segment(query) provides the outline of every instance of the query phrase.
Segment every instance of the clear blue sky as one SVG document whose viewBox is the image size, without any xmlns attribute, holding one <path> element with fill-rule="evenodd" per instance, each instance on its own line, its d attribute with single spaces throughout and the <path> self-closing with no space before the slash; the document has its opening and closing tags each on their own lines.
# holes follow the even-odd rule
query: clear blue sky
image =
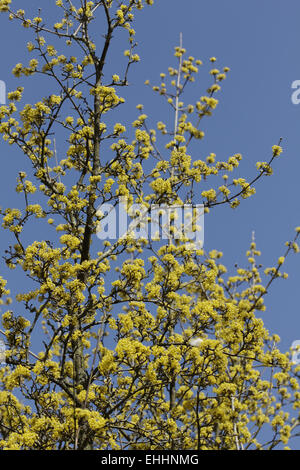
<svg viewBox="0 0 300 470">
<path fill-rule="evenodd" d="M 174 65 L 173 46 L 178 45 L 179 33 L 183 33 L 183 43 L 189 54 L 202 59 L 206 67 L 211 56 L 217 56 L 216 66 L 229 66 L 231 70 L 218 97 L 220 101 L 214 115 L 206 121 L 205 128 L 206 137 L 199 145 L 197 158 L 202 158 L 212 151 L 222 160 L 238 152 L 245 158 L 237 174 L 250 178 L 256 174 L 255 161 L 267 161 L 271 155 L 271 148 L 282 137 L 283 155 L 275 161 L 274 174 L 259 181 L 256 195 L 245 201 L 234 211 L 221 206 L 212 211 L 205 219 L 205 249 L 209 250 L 214 248 L 224 252 L 224 263 L 230 271 L 235 263 L 246 264 L 245 253 L 251 241 L 251 232 L 255 230 L 257 246 L 262 252 L 261 262 L 265 267 L 272 266 L 285 250 L 284 243 L 294 237 L 294 228 L 300 224 L 299 184 L 300 162 L 300 106 L 291 104 L 292 81 L 300 79 L 300 5 L 298 1 L 266 0 L 243 1 L 239 0 L 212 0 L 208 2 L 199 0 L 155 0 L 155 5 L 137 14 L 136 37 L 139 44 L 137 51 L 141 57 L 141 62 L 133 68 L 129 77 L 131 85 L 128 95 L 133 101 L 133 108 L 140 102 L 145 105 L 145 112 L 156 121 L 162 120 L 162 104 L 143 83 L 148 77 L 152 82 L 159 81 L 159 73 Z M 294 340 L 300 339 L 300 255 L 291 255 L 283 269 L 289 273 L 288 281 L 277 280 L 270 291 L 267 302 L 267 311 L 262 315 L 265 323 L 271 332 L 279 334 L 282 340 L 281 349 L 286 350 Z M 9 22 L 6 14 L 0 14 L 0 80 L 5 80 L 8 92 L 25 83 L 25 97 L 28 102 L 38 101 L 48 90 L 43 89 L 44 82 L 16 79 L 10 72 L 17 62 L 26 62 L 29 57 L 25 44 L 32 39 L 30 31 L 20 27 L 17 22 Z M 22 203 L 14 191 L 16 173 L 27 167 L 20 152 L 1 140 L 0 206 L 17 206 Z M 37 13 L 38 6 L 52 18 L 54 1 L 13 1 L 18 8 L 29 8 Z M 200 74 L 199 92 L 195 89 L 195 99 L 199 98 L 205 91 L 210 82 L 208 72 Z M 1 231 L 1 250 L 5 248 L 7 237 Z M 20 282 L 10 274 L 10 280 Z M 114 67 L 113 61 L 109 66 Z"/>
</svg>

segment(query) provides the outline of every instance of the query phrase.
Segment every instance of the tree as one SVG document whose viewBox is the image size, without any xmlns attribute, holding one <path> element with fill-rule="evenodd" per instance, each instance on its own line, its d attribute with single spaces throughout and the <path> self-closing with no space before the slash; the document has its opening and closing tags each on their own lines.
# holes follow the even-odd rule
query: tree
<svg viewBox="0 0 300 470">
<path fill-rule="evenodd" d="M 196 205 L 202 203 L 206 213 L 217 205 L 228 204 L 234 209 L 244 199 L 254 194 L 256 181 L 272 173 L 272 162 L 282 153 L 281 142 L 273 146 L 268 162 L 257 162 L 257 175 L 249 183 L 243 178 L 233 179 L 228 175 L 238 167 L 242 157 L 239 153 L 220 162 L 212 152 L 205 160 L 195 160 L 190 154 L 203 137 L 202 120 L 211 115 L 218 103 L 216 96 L 229 70 L 215 68 L 215 57 L 211 58 L 211 83 L 205 95 L 193 105 L 183 102 L 184 91 L 194 81 L 202 62 L 187 55 L 182 43 L 175 48 L 176 66 L 161 74 L 159 85 L 151 87 L 166 100 L 174 124 L 171 128 L 160 120 L 153 130 L 141 104 L 137 104 L 138 117 L 132 124 L 116 122 L 115 117 L 125 100 L 118 94 L 127 86 L 131 67 L 140 58 L 135 52 L 134 12 L 154 2 L 149 0 L 56 1 L 60 20 L 49 26 L 40 15 L 30 20 L 23 10 L 13 11 L 10 0 L 0 0 L 0 8 L 30 31 L 34 40 L 26 45 L 33 57 L 26 66 L 18 62 L 13 71 L 16 77 L 42 75 L 56 91 L 18 111 L 16 103 L 22 100 L 23 86 L 8 93 L 9 104 L 0 107 L 0 132 L 8 143 L 17 147 L 31 163 L 32 174 L 18 173 L 16 189 L 22 199 L 19 208 L 2 208 L 3 228 L 9 230 L 14 240 L 4 255 L 8 268 L 24 273 L 31 287 L 16 294 L 18 306 L 3 313 L 1 330 L 6 346 L 6 365 L 0 369 L 0 449 L 199 449 L 273 449 L 298 433 L 300 399 L 297 368 L 293 367 L 288 353 L 279 352 L 277 335 L 271 337 L 259 315 L 265 310 L 264 297 L 275 278 L 287 276 L 280 270 L 289 251 L 298 251 L 299 226 L 293 241 L 287 243 L 286 252 L 274 266 L 264 272 L 270 278 L 264 284 L 257 258 L 260 254 L 253 240 L 247 254 L 248 266 L 229 276 L 217 249 L 208 253 L 176 225 L 175 212 L 170 215 L 168 240 L 156 242 L 150 237 L 138 237 L 130 230 L 111 243 L 101 231 L 108 220 L 107 207 L 114 213 L 122 196 L 128 213 L 135 220 L 140 210 L 144 213 L 135 228 L 137 233 L 151 217 L 151 207 L 191 207 L 190 233 L 197 232 Z M 107 67 L 112 42 L 125 30 L 128 34 L 127 64 L 122 76 L 108 74 Z M 1 304 L 12 304 L 6 281 L 0 277 Z M 105 22 L 104 36 L 92 31 L 100 13 Z M 223 181 L 204 191 L 202 183 L 213 175 Z M 39 239 L 38 223 L 47 225 L 47 240 Z M 57 141 L 61 150 L 66 156 L 58 161 Z"/>
</svg>

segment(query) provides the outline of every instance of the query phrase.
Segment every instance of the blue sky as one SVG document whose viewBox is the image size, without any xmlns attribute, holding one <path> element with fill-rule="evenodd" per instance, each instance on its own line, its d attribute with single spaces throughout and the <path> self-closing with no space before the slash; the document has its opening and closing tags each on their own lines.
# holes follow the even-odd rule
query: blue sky
<svg viewBox="0 0 300 470">
<path fill-rule="evenodd" d="M 274 162 L 274 176 L 264 178 L 258 182 L 256 195 L 242 203 L 238 209 L 232 210 L 223 206 L 216 207 L 205 219 L 205 250 L 218 249 L 224 252 L 223 261 L 230 271 L 235 263 L 246 264 L 245 253 L 251 241 L 251 234 L 254 229 L 258 249 L 262 251 L 261 262 L 265 267 L 272 266 L 285 251 L 284 243 L 294 237 L 294 228 L 300 224 L 299 184 L 300 164 L 300 105 L 294 105 L 291 100 L 293 80 L 300 80 L 300 31 L 299 27 L 300 5 L 297 0 L 253 0 L 249 1 L 233 0 L 213 0 L 209 2 L 198 0 L 156 0 L 154 6 L 137 13 L 136 29 L 138 46 L 137 51 L 141 57 L 141 62 L 132 68 L 129 78 L 131 86 L 126 96 L 132 99 L 132 113 L 138 103 L 144 103 L 146 113 L 156 122 L 162 119 L 166 112 L 161 100 L 144 86 L 144 81 L 159 82 L 159 73 L 174 65 L 173 48 L 179 43 L 179 32 L 183 33 L 183 44 L 189 54 L 204 61 L 203 71 L 193 89 L 195 101 L 203 94 L 210 83 L 208 71 L 210 56 L 216 56 L 218 67 L 229 66 L 231 70 L 218 97 L 219 103 L 214 115 L 205 122 L 205 139 L 200 142 L 195 157 L 202 158 L 214 151 L 219 159 L 226 159 L 235 153 L 240 153 L 245 157 L 237 174 L 249 178 L 256 175 L 255 161 L 267 161 L 271 156 L 271 148 L 282 137 L 283 155 Z M 289 280 L 278 280 L 273 284 L 266 301 L 267 311 L 262 315 L 266 325 L 272 333 L 278 333 L 282 340 L 281 349 L 286 350 L 294 340 L 300 339 L 300 255 L 291 255 L 283 269 L 289 273 Z M 43 82 L 18 79 L 12 76 L 11 71 L 15 64 L 29 59 L 25 44 L 32 39 L 30 31 L 21 27 L 17 22 L 10 22 L 5 14 L 0 14 L 0 80 L 5 80 L 8 92 L 20 85 L 25 85 L 25 99 L 29 102 L 34 102 L 47 93 Z M 1 169 L 0 174 L 0 206 L 19 206 L 21 201 L 14 191 L 15 179 L 18 171 L 28 167 L 19 151 L 0 140 Z M 24 3 L 37 14 L 38 5 L 52 19 L 54 1 L 13 1 L 17 7 L 25 8 Z M 7 235 L 1 232 L 1 250 L 6 248 Z M 10 278 L 15 284 L 21 281 L 10 274 Z M 108 67 L 112 68 L 119 63 L 112 60 Z"/>
</svg>

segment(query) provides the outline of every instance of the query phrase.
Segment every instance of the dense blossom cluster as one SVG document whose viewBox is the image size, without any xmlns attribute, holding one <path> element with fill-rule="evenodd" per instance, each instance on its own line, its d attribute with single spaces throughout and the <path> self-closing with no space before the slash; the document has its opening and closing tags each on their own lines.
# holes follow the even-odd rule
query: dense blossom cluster
<svg viewBox="0 0 300 470">
<path fill-rule="evenodd" d="M 194 149 L 204 137 L 201 121 L 212 115 L 218 104 L 217 94 L 229 71 L 229 67 L 216 68 L 216 57 L 210 57 L 210 87 L 195 103 L 184 102 L 184 89 L 194 82 L 203 64 L 201 60 L 187 55 L 182 45 L 175 48 L 176 65 L 160 75 L 160 84 L 152 86 L 170 108 L 176 125 L 172 129 L 160 119 L 153 127 L 141 104 L 137 105 L 137 117 L 133 123 L 112 122 L 111 112 L 125 103 L 118 90 L 127 85 L 128 70 L 140 58 L 134 51 L 134 11 L 153 4 L 153 0 L 107 0 L 83 2 L 56 0 L 59 18 L 51 27 L 40 17 L 28 18 L 23 10 L 13 11 L 10 0 L 0 0 L 0 9 L 32 31 L 35 39 L 27 44 L 28 52 L 39 57 L 30 59 L 28 65 L 18 63 L 12 71 L 16 77 L 43 74 L 56 84 L 57 91 L 33 104 L 27 104 L 18 112 L 16 103 L 21 101 L 24 90 L 21 86 L 8 94 L 8 105 L 0 107 L 0 133 L 8 143 L 17 147 L 31 162 L 33 174 L 18 173 L 16 190 L 23 199 L 18 208 L 2 209 L 2 228 L 11 231 L 14 243 L 6 253 L 7 267 L 22 271 L 32 283 L 32 288 L 20 287 L 14 302 L 2 316 L 3 334 L 6 344 L 6 366 L 0 368 L 0 449 L 7 449 L 233 449 L 274 448 L 279 444 L 286 444 L 299 427 L 300 390 L 297 379 L 299 372 L 290 362 L 289 354 L 280 352 L 277 335 L 271 337 L 260 318 L 265 310 L 264 298 L 271 283 L 278 277 L 287 277 L 281 266 L 290 251 L 299 252 L 297 242 L 300 227 L 275 266 L 262 272 L 257 260 L 260 254 L 253 241 L 247 254 L 247 266 L 229 275 L 218 251 L 190 250 L 182 239 L 154 246 L 150 240 L 134 240 L 128 235 L 112 243 L 107 240 L 101 246 L 91 243 L 103 214 L 96 210 L 99 204 L 117 204 L 119 196 L 127 196 L 128 210 L 133 205 L 204 203 L 206 213 L 216 205 L 227 204 L 233 208 L 255 193 L 254 183 L 262 176 L 271 174 L 273 160 L 283 151 L 279 144 L 273 146 L 268 162 L 257 162 L 257 175 L 251 180 L 229 177 L 240 165 L 242 154 L 231 155 L 222 162 L 215 153 L 195 158 Z M 127 64 L 124 71 L 107 77 L 105 67 L 112 37 L 120 29 L 127 31 L 129 48 L 123 53 Z M 103 42 L 91 38 L 90 25 L 101 9 L 107 24 Z M 47 240 L 37 240 L 39 232 L 31 233 L 32 242 L 27 243 L 29 226 L 47 222 Z M 0 303 L 9 306 L 12 300 L 4 279 L 0 276 Z M 57 157 L 53 136 L 59 130 L 68 147 Z M 52 35 L 66 42 L 63 53 L 50 43 Z M 266 443 L 263 439 L 265 426 L 272 437 Z M 36 346 L 42 336 L 39 353 Z"/>
</svg>

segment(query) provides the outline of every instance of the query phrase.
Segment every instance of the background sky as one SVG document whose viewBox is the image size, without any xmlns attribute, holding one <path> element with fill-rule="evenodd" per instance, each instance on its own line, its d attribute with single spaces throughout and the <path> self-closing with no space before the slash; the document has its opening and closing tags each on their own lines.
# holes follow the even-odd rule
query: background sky
<svg viewBox="0 0 300 470">
<path fill-rule="evenodd" d="M 238 152 L 244 156 L 237 174 L 249 180 L 256 175 L 255 162 L 269 160 L 272 153 L 271 147 L 282 137 L 283 154 L 274 162 L 274 175 L 258 180 L 256 195 L 246 200 L 235 210 L 219 205 L 205 218 L 205 250 L 216 249 L 224 253 L 223 261 L 230 272 L 236 263 L 246 266 L 246 253 L 254 230 L 257 246 L 262 252 L 260 260 L 264 267 L 273 266 L 285 250 L 284 243 L 294 237 L 294 228 L 300 224 L 299 184 L 300 162 L 300 105 L 294 105 L 291 100 L 293 80 L 300 80 L 300 3 L 296 0 L 225 0 L 184 0 L 155 0 L 155 5 L 136 14 L 136 36 L 141 62 L 131 69 L 129 80 L 131 86 L 127 93 L 127 100 L 131 98 L 133 111 L 138 103 L 145 104 L 145 112 L 156 122 L 163 119 L 166 112 L 162 100 L 143 84 L 146 79 L 159 84 L 159 74 L 176 65 L 173 55 L 174 48 L 179 42 L 179 32 L 183 33 L 183 44 L 188 54 L 201 59 L 205 65 L 193 90 L 195 101 L 204 94 L 210 83 L 209 70 L 209 57 L 217 57 L 216 68 L 227 66 L 231 69 L 218 95 L 219 104 L 213 115 L 205 121 L 205 139 L 199 143 L 194 159 L 203 159 L 213 151 L 221 161 Z M 283 266 L 290 279 L 275 281 L 266 299 L 267 310 L 262 315 L 267 328 L 281 337 L 281 350 L 287 350 L 293 341 L 300 339 L 300 256 L 292 253 Z M 16 63 L 30 60 L 25 44 L 33 39 L 29 30 L 23 28 L 16 22 L 10 22 L 6 14 L 0 14 L 0 80 L 4 80 L 9 91 L 24 84 L 26 102 L 35 102 L 48 92 L 43 86 L 43 81 L 17 79 L 10 73 Z M 22 202 L 14 190 L 17 172 L 27 168 L 21 153 L 1 140 L 0 145 L 1 168 L 0 173 L 0 206 L 18 207 Z M 12 2 L 19 8 L 29 8 L 37 14 L 38 6 L 52 21 L 55 1 L 25 0 Z M 6 249 L 7 234 L 0 231 L 1 249 Z M 14 273 L 4 274 L 15 284 L 21 282 Z M 117 57 L 112 58 L 109 66 L 113 70 L 119 66 Z M 127 48 L 127 42 L 116 47 Z"/>
</svg>

